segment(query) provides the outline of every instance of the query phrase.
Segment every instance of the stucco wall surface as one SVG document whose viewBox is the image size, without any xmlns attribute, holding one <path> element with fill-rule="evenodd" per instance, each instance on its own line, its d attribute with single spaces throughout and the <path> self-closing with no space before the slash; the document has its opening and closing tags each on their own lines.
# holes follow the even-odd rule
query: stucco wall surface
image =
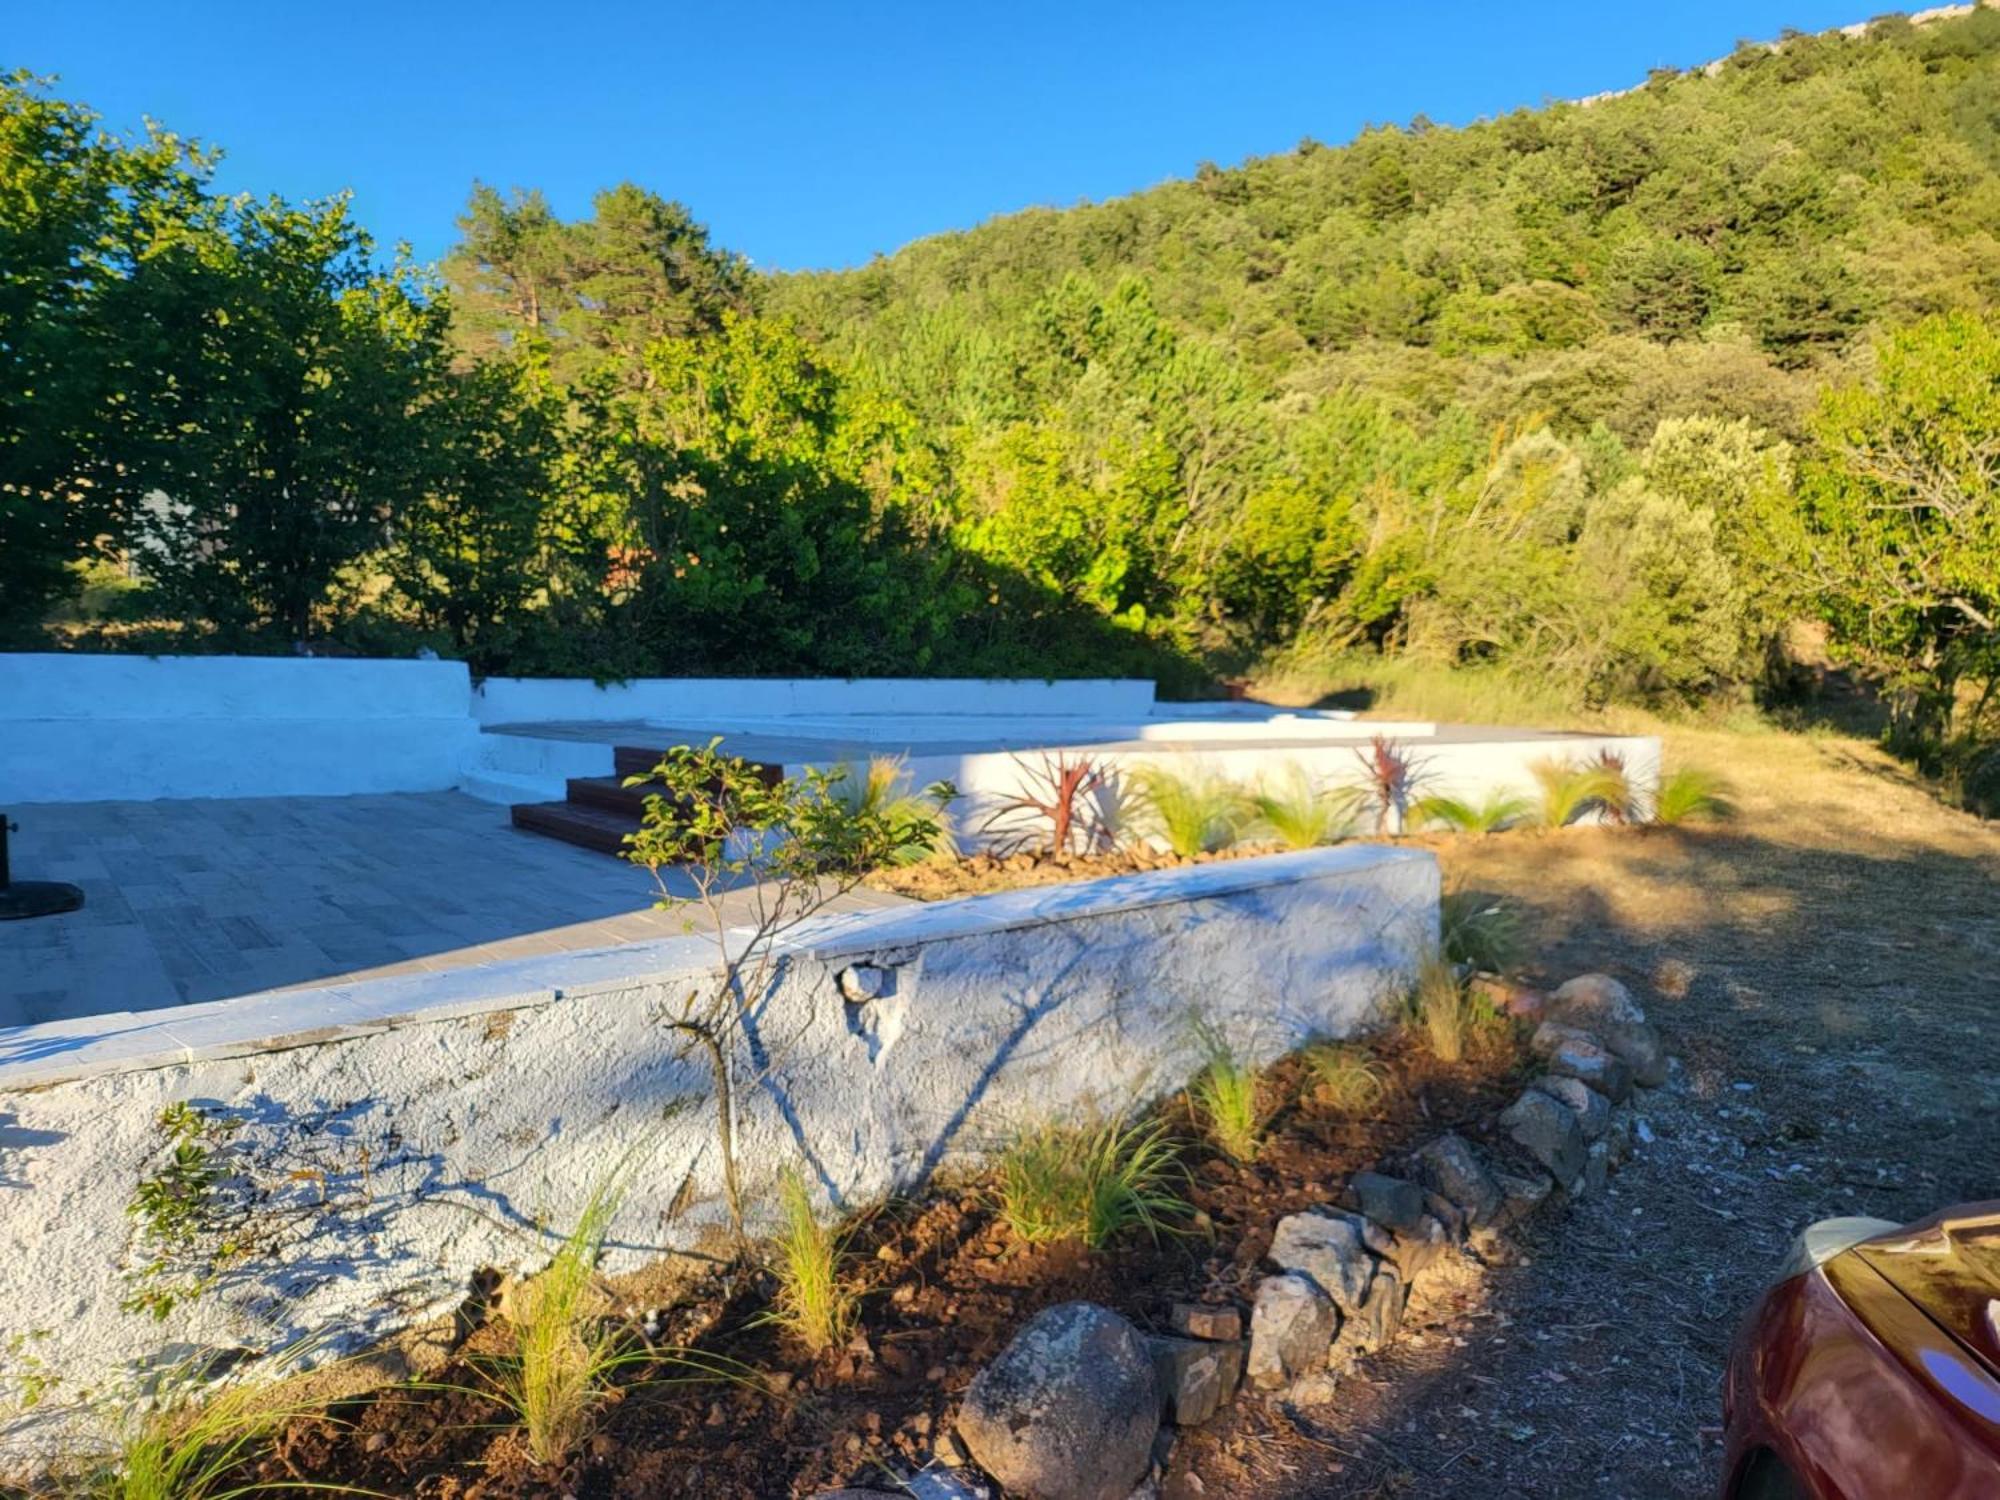
<svg viewBox="0 0 2000 1500">
<path fill-rule="evenodd" d="M 610 1238 L 613 1271 L 704 1242 L 723 1218 L 710 1079 L 661 1021 L 712 979 L 714 948 L 693 937 L 578 955 L 0 1032 L 0 1305 L 42 1366 L 66 1382 L 43 1408 L 0 1426 L 0 1469 L 74 1437 L 61 1395 L 118 1388 L 134 1365 L 216 1348 L 277 1349 L 307 1334 L 330 1334 L 329 1351 L 369 1341 L 456 1307 L 482 1268 L 528 1269 L 543 1263 L 598 1183 L 622 1164 L 627 1190 Z M 1423 851 L 1352 846 L 818 920 L 795 930 L 738 1046 L 740 1156 L 754 1213 L 768 1203 L 775 1172 L 798 1162 L 833 1203 L 865 1204 L 1048 1114 L 1123 1106 L 1179 1084 L 1194 1068 L 1187 1023 L 1199 1011 L 1260 1056 L 1368 1025 L 1401 992 L 1437 931 L 1438 867 Z M 230 1126 L 215 1148 L 245 1254 L 223 1266 L 209 1291 L 160 1322 L 120 1309 L 139 1248 L 125 1203 L 166 1158 L 160 1111 L 179 1100 Z M 860 1005 L 844 999 L 838 976 L 859 966 L 880 994 Z"/>
<path fill-rule="evenodd" d="M 568 720 L 651 720 L 676 725 L 816 715 L 875 715 L 1070 716 L 1145 719 L 1153 707 L 1154 683 L 1141 679 L 1095 679 L 1056 681 L 965 679 L 727 679 L 640 679 L 600 686 L 586 679 L 488 678 L 474 695 L 473 712 L 482 724 L 523 723 Z"/>
<path fill-rule="evenodd" d="M 455 785 L 472 750 L 478 728 L 468 713 L 470 678 L 464 663 L 296 658 L 151 657 L 54 653 L 0 653 L 0 807 L 20 803 L 185 797 L 312 795 L 442 790 Z"/>
</svg>

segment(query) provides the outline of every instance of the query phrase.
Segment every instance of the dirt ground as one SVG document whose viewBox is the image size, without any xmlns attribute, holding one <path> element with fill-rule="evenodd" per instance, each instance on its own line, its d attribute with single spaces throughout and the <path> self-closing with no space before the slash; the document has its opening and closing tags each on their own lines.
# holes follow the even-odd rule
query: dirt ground
<svg viewBox="0 0 2000 1500">
<path fill-rule="evenodd" d="M 1513 1497 L 1653 1500 L 1717 1494 L 1721 1373 L 1733 1331 L 1801 1225 L 1835 1213 L 1909 1219 L 1956 1201 L 2000 1197 L 2000 827 L 1941 807 L 1888 758 L 1861 742 L 1801 735 L 1670 734 L 1669 761 L 1726 772 L 1740 791 L 1742 816 L 1723 829 L 1506 835 L 1442 847 L 1448 879 L 1511 898 L 1529 919 L 1543 979 L 1603 968 L 1634 986 L 1686 1067 L 1684 1080 L 1641 1105 L 1652 1136 L 1602 1199 L 1532 1221 L 1525 1264 L 1476 1270 L 1413 1319 L 1413 1332 L 1304 1426 L 1240 1405 L 1232 1427 L 1198 1437 L 1185 1456 L 1205 1484 L 1173 1491 L 1274 1500 L 1311 1496 Z"/>
</svg>

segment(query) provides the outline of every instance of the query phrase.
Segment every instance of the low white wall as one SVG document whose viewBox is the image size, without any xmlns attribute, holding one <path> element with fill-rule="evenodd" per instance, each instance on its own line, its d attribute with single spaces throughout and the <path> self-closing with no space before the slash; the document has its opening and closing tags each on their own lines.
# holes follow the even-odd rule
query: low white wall
<svg viewBox="0 0 2000 1500">
<path fill-rule="evenodd" d="M 1657 737 L 1576 735 L 1512 737 L 1497 729 L 1490 740 L 1439 739 L 1430 734 L 1394 739 L 1418 771 L 1416 794 L 1463 797 L 1477 803 L 1499 793 L 1539 797 L 1534 767 L 1541 762 L 1580 764 L 1607 752 L 1621 757 L 1643 807 L 1649 807 L 1661 775 L 1661 745 Z M 1322 787 L 1337 788 L 1364 784 L 1363 745 L 1303 743 L 1278 747 L 1217 745 L 1179 752 L 1165 746 L 1141 749 L 1077 746 L 1069 753 L 1088 754 L 1122 774 L 1144 764 L 1162 764 L 1180 773 L 1207 771 L 1247 788 L 1286 776 L 1295 765 Z M 962 848 L 975 849 L 984 842 L 977 830 L 1010 797 L 1033 786 L 1042 758 L 1032 751 L 1015 755 L 984 751 L 962 754 L 914 756 L 904 762 L 904 773 L 914 787 L 948 779 L 961 793 L 950 814 Z M 1116 806 L 1116 796 L 1104 799 L 1107 810 Z M 1401 726 L 1387 726 L 1392 738 Z"/>
<path fill-rule="evenodd" d="M 0 1299 L 9 1329 L 33 1333 L 27 1354 L 65 1382 L 41 1408 L 0 1425 L 0 1469 L 76 1437 L 63 1397 L 113 1387 L 135 1362 L 208 1348 L 271 1349 L 316 1332 L 343 1348 L 450 1311 L 483 1268 L 530 1268 L 544 1261 L 610 1167 L 625 1160 L 629 1187 L 610 1237 L 614 1271 L 701 1241 L 721 1216 L 709 1077 L 660 1021 L 709 977 L 712 948 L 692 938 L 462 971 L 0 1031 Z M 763 1067 L 739 1055 L 741 1075 L 759 1077 L 738 1124 L 747 1193 L 762 1212 L 779 1168 L 799 1162 L 832 1201 L 868 1203 L 1028 1121 L 1138 1100 L 1176 1085 L 1194 1070 L 1186 1024 L 1198 1008 L 1260 1056 L 1367 1025 L 1405 985 L 1437 932 L 1438 867 L 1419 850 L 1349 847 L 823 919 L 792 934 L 780 976 L 753 1019 Z M 126 1201 L 165 1158 L 159 1112 L 178 1100 L 235 1123 L 219 1154 L 235 1181 L 267 1193 L 236 1229 L 255 1248 L 163 1323 L 119 1309 L 138 1250 Z M 886 971 L 882 996 L 859 1006 L 843 1001 L 835 976 L 857 963 Z M 18 1381 L 21 1351 L 0 1355 Z"/>
<path fill-rule="evenodd" d="M 712 719 L 777 718 L 816 714 L 871 715 L 1073 716 L 1145 719 L 1153 706 L 1154 684 L 1142 679 L 1035 681 L 971 679 L 781 679 L 735 678 L 640 679 L 600 686 L 586 679 L 487 678 L 474 695 L 473 712 L 482 724 L 607 720 L 650 720 L 670 724 L 698 724 Z"/>
<path fill-rule="evenodd" d="M 0 655 L 0 804 L 175 797 L 215 797 L 441 790 L 456 784 L 478 729 L 466 711 L 471 681 L 463 663 L 299 658 L 173 657 L 37 653 Z"/>
</svg>

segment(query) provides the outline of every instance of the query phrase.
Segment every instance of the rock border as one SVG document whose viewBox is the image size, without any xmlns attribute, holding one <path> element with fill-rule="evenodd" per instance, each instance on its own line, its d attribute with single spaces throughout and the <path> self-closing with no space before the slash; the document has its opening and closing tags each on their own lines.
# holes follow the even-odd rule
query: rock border
<svg viewBox="0 0 2000 1500">
<path fill-rule="evenodd" d="M 1354 1173 L 1335 1202 L 1285 1216 L 1276 1223 L 1266 1260 L 1274 1267 L 1252 1290 L 1248 1313 L 1236 1305 L 1176 1304 L 1171 1313 L 1172 1335 L 1144 1333 L 1110 1310 L 1072 1303 L 1037 1316 L 973 1383 L 998 1387 L 987 1372 L 1037 1363 L 1032 1399 L 1016 1410 L 993 1410 L 991 1401 L 944 1435 L 927 1468 L 901 1481 L 903 1494 L 934 1500 L 987 1500 L 997 1487 L 1024 1500 L 1050 1500 L 1124 1487 L 1132 1500 L 1157 1497 L 1177 1430 L 1204 1424 L 1248 1394 L 1301 1408 L 1327 1403 L 1355 1362 L 1395 1341 L 1412 1289 L 1448 1248 L 1462 1248 L 1489 1262 L 1506 1258 L 1497 1236 L 1547 1205 L 1598 1194 L 1634 1149 L 1634 1090 L 1665 1084 L 1671 1064 L 1657 1033 L 1625 986 L 1608 975 L 1580 975 L 1548 994 L 1499 981 L 1480 982 L 1488 997 L 1516 1019 L 1538 1023 L 1529 1045 L 1546 1067 L 1496 1121 L 1528 1165 L 1521 1171 L 1482 1158 L 1461 1135 L 1445 1133 L 1409 1152 L 1398 1175 L 1384 1167 Z M 1151 1446 L 1126 1443 L 1123 1474 L 1108 1489 L 1102 1451 L 1092 1452 L 1093 1474 L 1063 1474 L 1060 1433 L 1038 1445 L 1038 1427 L 1102 1395 L 1101 1373 L 1087 1357 L 1066 1370 L 1044 1327 L 1050 1312 L 1082 1313 L 1092 1327 L 1151 1355 L 1153 1416 L 1133 1415 L 1159 1424 Z M 820 1492 L 815 1500 L 859 1500 L 891 1491 L 845 1489 Z"/>
</svg>

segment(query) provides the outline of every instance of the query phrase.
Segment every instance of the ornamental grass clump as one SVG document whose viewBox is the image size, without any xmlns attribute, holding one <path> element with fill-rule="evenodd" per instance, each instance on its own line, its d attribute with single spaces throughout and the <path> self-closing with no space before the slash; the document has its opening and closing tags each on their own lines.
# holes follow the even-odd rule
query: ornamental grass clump
<svg viewBox="0 0 2000 1500">
<path fill-rule="evenodd" d="M 1526 796 L 1495 791 L 1480 802 L 1440 795 L 1425 796 L 1417 801 L 1413 809 L 1419 826 L 1438 825 L 1463 833 L 1486 835 L 1519 823 L 1533 814 L 1535 806 L 1534 800 Z"/>
<path fill-rule="evenodd" d="M 546 1269 L 514 1290 L 503 1310 L 514 1336 L 513 1353 L 487 1362 L 481 1369 L 489 1387 L 485 1393 L 503 1405 L 521 1427 L 531 1458 L 540 1465 L 558 1464 L 589 1434 L 609 1393 L 611 1376 L 622 1366 L 647 1357 L 648 1350 L 627 1350 L 616 1326 L 605 1315 L 607 1300 L 597 1283 L 596 1264 L 623 1193 L 610 1180 L 596 1189 L 573 1229 Z"/>
<path fill-rule="evenodd" d="M 778 1292 L 767 1319 L 788 1329 L 810 1353 L 817 1354 L 846 1343 L 857 1319 L 858 1295 L 841 1271 L 846 1237 L 818 1220 L 804 1175 L 795 1167 L 786 1167 L 779 1179 L 781 1228 L 774 1242 Z"/>
<path fill-rule="evenodd" d="M 1655 800 L 1654 821 L 1670 826 L 1694 821 L 1720 821 L 1732 817 L 1736 811 L 1733 790 L 1725 779 L 1712 773 L 1690 767 L 1677 770 L 1663 777 Z"/>
<path fill-rule="evenodd" d="M 1079 1128 L 1050 1123 L 1026 1131 L 1009 1143 L 996 1166 L 996 1198 L 1001 1219 L 1025 1243 L 1078 1242 L 1093 1250 L 1100 1249 L 1128 1230 L 1142 1229 L 1155 1240 L 1192 1211 L 1176 1188 L 1185 1180 L 1177 1149 L 1161 1122 L 1124 1125 L 1114 1120 Z"/>
<path fill-rule="evenodd" d="M 1247 823 L 1251 804 L 1240 787 L 1211 771 L 1196 768 L 1183 775 L 1156 763 L 1135 768 L 1128 776 L 1133 790 L 1137 827 L 1162 839 L 1175 854 L 1185 859 L 1222 849 L 1236 841 Z"/>
<path fill-rule="evenodd" d="M 1491 1007 L 1464 984 L 1455 966 L 1441 953 L 1432 953 L 1422 961 L 1408 1000 L 1409 1018 L 1430 1052 L 1440 1063 L 1455 1064 L 1465 1059 L 1479 1033 L 1495 1021 Z"/>
<path fill-rule="evenodd" d="M 1445 959 L 1475 971 L 1504 975 L 1519 963 L 1525 944 L 1520 918 L 1513 908 L 1485 893 L 1455 888 L 1444 892 L 1440 899 L 1440 944 Z"/>
<path fill-rule="evenodd" d="M 1251 801 L 1254 812 L 1254 828 L 1293 849 L 1305 849 L 1336 842 L 1349 833 L 1360 794 L 1354 788 L 1332 789 L 1319 787 L 1302 767 L 1293 762 L 1282 775 L 1260 784 Z"/>
<path fill-rule="evenodd" d="M 1212 1143 L 1237 1162 L 1254 1162 L 1261 1146 L 1265 1115 L 1261 1098 L 1264 1072 L 1237 1051 L 1219 1029 L 1199 1019 L 1192 1028 L 1205 1063 L 1188 1088 L 1191 1105 Z"/>
<path fill-rule="evenodd" d="M 862 766 L 846 764 L 831 785 L 832 796 L 859 822 L 877 822 L 887 830 L 883 845 L 885 863 L 895 868 L 955 856 L 959 849 L 944 807 L 951 797 L 938 797 L 936 789 L 919 793 L 908 781 L 902 757 L 877 757 Z"/>
<path fill-rule="evenodd" d="M 1580 765 L 1542 760 L 1531 768 L 1540 787 L 1539 814 L 1543 828 L 1561 829 L 1592 813 L 1599 813 L 1613 821 L 1625 821 L 1632 795 L 1624 771 L 1599 761 Z"/>
<path fill-rule="evenodd" d="M 1362 1048 L 1347 1043 L 1321 1042 L 1307 1048 L 1303 1056 L 1323 1099 L 1336 1109 L 1352 1113 L 1367 1108 L 1382 1098 L 1387 1092 L 1386 1074 L 1380 1065 Z"/>
</svg>

